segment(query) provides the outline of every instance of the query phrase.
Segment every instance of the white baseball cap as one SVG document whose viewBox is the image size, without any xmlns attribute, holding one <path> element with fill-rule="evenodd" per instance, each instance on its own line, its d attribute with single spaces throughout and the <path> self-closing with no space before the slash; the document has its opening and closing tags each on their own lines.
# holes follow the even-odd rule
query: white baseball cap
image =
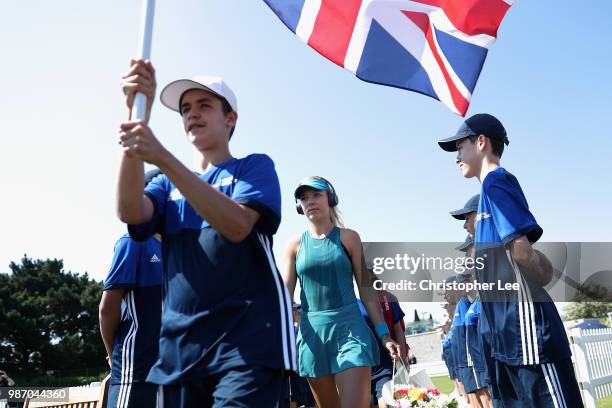
<svg viewBox="0 0 612 408">
<path fill-rule="evenodd" d="M 161 93 L 160 98 L 163 105 L 176 112 L 180 112 L 180 107 L 179 105 L 181 97 L 186 91 L 194 89 L 201 89 L 212 93 L 226 100 L 234 111 L 237 112 L 237 100 L 235 94 L 223 79 L 215 76 L 204 75 L 202 76 L 197 76 L 191 79 L 180 79 L 172 82 L 165 86 Z"/>
</svg>

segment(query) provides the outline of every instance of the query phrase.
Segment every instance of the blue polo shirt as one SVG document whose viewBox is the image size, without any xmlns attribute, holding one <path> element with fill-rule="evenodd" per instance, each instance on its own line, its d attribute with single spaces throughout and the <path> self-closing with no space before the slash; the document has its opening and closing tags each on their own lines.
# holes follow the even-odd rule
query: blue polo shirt
<svg viewBox="0 0 612 408">
<path fill-rule="evenodd" d="M 357 300 L 362 315 L 368 326 L 378 340 L 378 346 L 380 357 L 380 363 L 377 367 L 391 368 L 392 370 L 393 365 L 393 361 L 390 356 L 389 352 L 380 340 L 373 325 L 365 307 L 360 299 Z M 393 323 L 396 324 L 402 320 L 405 315 L 401 308 L 397 302 L 389 302 L 389 306 L 391 307 L 392 317 Z M 375 371 L 375 368 L 372 369 Z"/>
<path fill-rule="evenodd" d="M 117 241 L 111 266 L 104 283 L 104 290 L 121 288 L 125 289 L 121 304 L 121 319 L 115 335 L 112 357 L 111 384 L 124 384 L 144 382 L 150 369 L 157 359 L 158 353 L 161 313 L 161 290 L 162 272 L 161 251 L 160 242 L 153 237 L 141 242 L 134 241 L 126 234 Z"/>
<path fill-rule="evenodd" d="M 483 182 L 476 222 L 476 256 L 484 259 L 484 268 L 476 269 L 478 281 L 505 284 L 519 283 L 519 290 L 493 291 L 481 291 L 482 308 L 481 313 L 488 323 L 493 357 L 510 365 L 529 365 L 554 362 L 566 359 L 571 356 L 569 345 L 561 319 L 554 304 L 544 289 L 533 283 L 522 273 L 512 258 L 509 249 L 505 245 L 524 235 L 533 243 L 541 237 L 543 231 L 529 210 L 528 204 L 517 179 L 503 168 L 499 167 L 488 174 Z"/>
<path fill-rule="evenodd" d="M 485 360 L 483 354 L 483 348 L 482 337 L 480 334 L 478 329 L 480 317 L 480 310 L 481 306 L 480 299 L 477 298 L 470 306 L 465 315 L 464 321 L 466 336 L 466 341 L 468 353 L 468 366 L 473 366 L 476 371 L 483 372 L 486 370 Z"/>
<path fill-rule="evenodd" d="M 295 342 L 290 299 L 274 260 L 272 249 L 272 235 L 277 231 L 281 216 L 280 186 L 273 162 L 267 155 L 253 154 L 241 159 L 233 158 L 213 166 L 198 177 L 235 201 L 259 212 L 260 218 L 246 239 L 238 243 L 228 240 L 199 215 L 165 175 L 161 175 L 152 180 L 144 191 L 154 205 L 154 214 L 149 223 L 129 227 L 132 237 L 142 240 L 155 232 L 162 233 L 163 267 L 163 307 L 159 358 L 149 374 L 148 381 L 160 384 L 170 384 L 198 379 L 240 366 L 256 366 L 290 369 L 296 369 Z"/>
<path fill-rule="evenodd" d="M 453 354 L 457 369 L 458 368 L 467 367 L 469 358 L 467 349 L 465 324 L 464 323 L 466 314 L 470 306 L 469 300 L 465 296 L 460 298 L 456 305 L 455 312 L 451 326 Z"/>
</svg>

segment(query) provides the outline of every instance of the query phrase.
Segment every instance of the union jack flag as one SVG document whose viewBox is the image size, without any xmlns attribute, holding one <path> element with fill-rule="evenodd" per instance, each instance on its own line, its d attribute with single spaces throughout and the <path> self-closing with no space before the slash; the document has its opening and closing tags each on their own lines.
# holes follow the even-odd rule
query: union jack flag
<svg viewBox="0 0 612 408">
<path fill-rule="evenodd" d="M 264 0 L 291 31 L 326 58 L 352 72 L 359 78 L 365 81 L 402 88 L 421 93 L 441 101 L 457 114 L 465 116 L 469 103 L 488 51 L 495 40 L 500 23 L 514 0 Z"/>
</svg>

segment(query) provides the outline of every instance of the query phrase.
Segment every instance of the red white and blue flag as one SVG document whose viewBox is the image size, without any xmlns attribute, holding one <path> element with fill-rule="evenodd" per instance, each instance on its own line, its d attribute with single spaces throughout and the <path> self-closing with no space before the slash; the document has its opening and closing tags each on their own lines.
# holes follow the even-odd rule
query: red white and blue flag
<svg viewBox="0 0 612 408">
<path fill-rule="evenodd" d="M 325 57 L 355 74 L 359 78 L 365 81 L 407 89 L 427 95 L 440 101 L 461 116 L 465 116 L 470 100 L 489 48 L 494 43 L 499 25 L 514 0 L 264 0 L 290 30 Z"/>
</svg>

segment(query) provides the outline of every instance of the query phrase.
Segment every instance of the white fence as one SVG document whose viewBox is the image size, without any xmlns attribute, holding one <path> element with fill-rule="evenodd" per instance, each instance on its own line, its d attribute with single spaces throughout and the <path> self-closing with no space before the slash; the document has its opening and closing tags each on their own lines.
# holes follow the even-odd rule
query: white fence
<svg viewBox="0 0 612 408">
<path fill-rule="evenodd" d="M 612 394 L 612 328 L 592 329 L 583 330 L 579 328 L 574 328 L 570 330 L 572 349 L 576 370 L 577 379 L 580 385 L 583 400 L 587 408 L 596 408 L 596 400 Z"/>
</svg>

